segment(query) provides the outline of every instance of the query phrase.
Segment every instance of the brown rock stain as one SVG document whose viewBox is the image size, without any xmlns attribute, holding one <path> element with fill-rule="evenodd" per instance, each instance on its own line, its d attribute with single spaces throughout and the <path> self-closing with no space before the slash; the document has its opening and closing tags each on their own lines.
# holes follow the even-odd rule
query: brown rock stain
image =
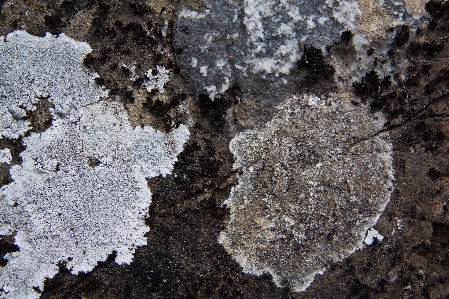
<svg viewBox="0 0 449 299">
<path fill-rule="evenodd" d="M 374 39 L 383 36 L 386 30 L 390 27 L 393 20 L 392 16 L 388 12 L 385 7 L 379 5 L 378 1 L 366 0 L 358 0 L 359 5 L 363 13 L 358 17 L 357 23 L 359 31 L 364 34 L 370 39 Z"/>
</svg>

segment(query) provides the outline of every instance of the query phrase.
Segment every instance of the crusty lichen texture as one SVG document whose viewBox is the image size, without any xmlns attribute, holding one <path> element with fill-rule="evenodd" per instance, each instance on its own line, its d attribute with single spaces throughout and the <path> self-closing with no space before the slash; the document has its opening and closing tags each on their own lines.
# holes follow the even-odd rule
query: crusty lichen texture
<svg viewBox="0 0 449 299">
<path fill-rule="evenodd" d="M 41 38 L 32 36 L 22 31 L 16 31 L 1 39 L 0 45 L 1 93 L 0 110 L 7 118 L 0 128 L 3 136 L 13 137 L 25 133 L 29 125 L 19 117 L 26 111 L 31 109 L 39 97 L 44 97 L 55 106 L 52 110 L 53 126 L 41 133 L 31 133 L 22 138 L 27 149 L 21 153 L 23 164 L 12 166 L 10 171 L 13 182 L 0 189 L 0 235 L 15 235 L 15 243 L 20 249 L 5 256 L 8 264 L 0 269 L 0 298 L 39 298 L 38 290 L 43 290 L 45 279 L 53 277 L 58 271 L 58 263 L 64 262 L 73 274 L 89 271 L 115 251 L 117 264 L 130 263 L 137 246 L 147 245 L 145 235 L 149 230 L 144 220 L 151 202 L 151 193 L 147 185 L 146 178 L 169 174 L 189 135 L 188 129 L 183 125 L 167 134 L 145 127 L 132 128 L 122 104 L 111 102 L 104 97 L 105 93 L 93 80 L 94 76 L 82 68 L 82 58 L 91 50 L 87 44 L 74 41 L 62 35 L 57 38 L 51 35 Z"/>
<path fill-rule="evenodd" d="M 230 148 L 235 157 L 234 168 L 239 171 L 238 185 L 234 187 L 225 205 L 230 208 L 230 217 L 227 227 L 220 235 L 219 241 L 243 268 L 245 272 L 258 275 L 269 272 L 278 286 L 288 286 L 295 291 L 303 291 L 308 287 L 317 273 L 322 273 L 330 263 L 340 260 L 363 246 L 366 231 L 375 224 L 389 201 L 393 188 L 392 147 L 387 138 L 388 133 L 379 133 L 385 124 L 381 116 L 370 114 L 368 108 L 350 104 L 350 98 L 332 95 L 327 98 L 307 95 L 300 97 L 293 97 L 278 107 L 273 119 L 260 128 L 246 131 L 237 135 L 230 143 Z"/>
<path fill-rule="evenodd" d="M 82 70 L 81 65 L 82 58 L 92 50 L 88 44 L 74 41 L 63 34 L 58 38 L 49 34 L 44 38 L 33 37 L 22 31 L 16 31 L 5 37 L 0 37 L 0 97 L 1 101 L 0 110 L 0 137 L 16 138 L 23 134 L 30 129 L 28 121 L 23 119 L 27 111 L 36 109 L 34 105 L 42 98 L 49 98 L 50 102 L 54 104 L 54 114 L 63 116 L 67 116 L 74 108 L 89 104 L 99 100 L 101 96 L 105 96 L 105 91 L 97 87 L 91 75 Z"/>
<path fill-rule="evenodd" d="M 263 79 L 265 84 L 276 81 L 279 76 L 288 82 L 294 75 L 297 62 L 304 56 L 304 44 L 321 50 L 327 56 L 329 47 L 339 40 L 342 33 L 348 30 L 353 33 L 352 43 L 357 51 L 357 58 L 352 67 L 344 70 L 336 69 L 336 80 L 340 76 L 351 78 L 348 86 L 364 75 L 368 68 L 377 66 L 378 61 L 366 53 L 373 41 L 380 42 L 376 45 L 377 53 L 388 59 L 388 55 L 381 45 L 390 43 L 395 34 L 387 32 L 388 28 L 408 24 L 412 29 L 422 22 L 426 14 L 422 0 L 325 0 L 303 1 L 275 0 L 249 0 L 235 1 L 217 0 L 205 2 L 208 9 L 203 12 L 192 11 L 185 8 L 180 11 L 175 40 L 183 51 L 179 55 L 181 66 L 187 71 L 199 92 L 208 93 L 212 99 L 224 93 L 236 82 L 241 86 L 254 84 L 253 77 Z M 389 73 L 389 66 L 384 66 L 381 73 Z"/>
</svg>

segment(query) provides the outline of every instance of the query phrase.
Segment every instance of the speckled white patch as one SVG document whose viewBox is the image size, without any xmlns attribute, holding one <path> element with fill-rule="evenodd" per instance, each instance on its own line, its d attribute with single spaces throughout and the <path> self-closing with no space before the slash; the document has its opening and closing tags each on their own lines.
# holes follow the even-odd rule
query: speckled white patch
<svg viewBox="0 0 449 299">
<path fill-rule="evenodd" d="M 154 75 L 153 76 L 153 71 L 154 70 L 150 69 L 145 73 L 148 79 L 148 80 L 145 81 L 144 86 L 147 90 L 149 92 L 157 88 L 159 92 L 162 93 L 165 91 L 165 84 L 169 81 L 170 77 L 170 70 L 165 69 L 165 68 L 166 67 L 157 65 L 156 67 L 157 71 L 158 72 Z"/>
<path fill-rule="evenodd" d="M 146 178 L 169 174 L 189 135 L 188 129 L 183 125 L 167 134 L 145 127 L 132 128 L 122 105 L 98 97 L 102 92 L 82 66 L 82 60 L 89 46 L 80 44 L 64 36 L 58 38 L 48 35 L 44 38 L 33 37 L 23 32 L 15 32 L 7 36 L 8 43 L 1 43 L 0 61 L 2 65 L 2 90 L 7 97 L 0 104 L 0 111 L 6 111 L 17 103 L 20 95 L 30 103 L 36 94 L 48 96 L 48 100 L 57 107 L 52 112 L 54 119 L 50 128 L 41 133 L 32 133 L 22 139 L 27 149 L 21 153 L 23 164 L 11 166 L 10 172 L 13 182 L 0 189 L 0 235 L 10 235 L 15 233 L 15 244 L 19 247 L 19 251 L 6 254 L 7 266 L 0 268 L 0 298 L 32 299 L 41 296 L 33 288 L 43 289 L 45 279 L 53 277 L 58 271 L 58 262 L 65 262 L 73 274 L 91 271 L 99 261 L 104 261 L 114 250 L 117 254 L 115 261 L 120 264 L 131 263 L 136 247 L 148 244 L 145 235 L 150 229 L 144 223 L 151 200 L 151 193 L 147 185 Z M 80 85 L 64 82 L 69 64 L 70 78 L 83 78 Z M 11 64 L 5 67 L 7 61 L 17 61 L 27 52 L 26 64 Z M 47 60 L 51 65 L 44 67 L 39 63 L 44 51 Z M 65 102 L 60 97 L 62 92 L 69 97 Z M 27 83 L 23 87 L 9 80 Z M 53 78 L 48 82 L 41 78 Z M 31 77 L 20 77 L 20 73 Z"/>
<path fill-rule="evenodd" d="M 62 34 L 57 38 L 50 34 L 42 38 L 32 36 L 23 31 L 16 31 L 0 38 L 0 97 L 1 101 L 0 110 L 0 137 L 16 138 L 29 130 L 29 122 L 22 119 L 26 115 L 26 111 L 35 109 L 34 105 L 41 97 L 50 97 L 48 100 L 55 104 L 54 113 L 68 117 L 69 112 L 74 108 L 89 104 L 98 101 L 100 97 L 106 95 L 105 91 L 95 86 L 92 76 L 83 71 L 80 62 L 87 53 L 92 51 L 88 44 L 74 41 Z"/>
<path fill-rule="evenodd" d="M 10 164 L 9 163 L 11 162 L 12 156 L 11 158 L 11 153 L 9 149 L 4 149 L 0 150 L 0 163 Z"/>
</svg>

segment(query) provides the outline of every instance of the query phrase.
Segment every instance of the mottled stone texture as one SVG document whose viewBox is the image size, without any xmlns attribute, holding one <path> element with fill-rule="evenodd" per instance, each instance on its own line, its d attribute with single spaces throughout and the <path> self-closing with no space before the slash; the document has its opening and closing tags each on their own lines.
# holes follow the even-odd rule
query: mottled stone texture
<svg viewBox="0 0 449 299">
<path fill-rule="evenodd" d="M 257 274 L 270 273 L 278 286 L 289 285 L 293 291 L 304 291 L 313 280 L 316 274 L 325 271 L 329 264 L 341 260 L 362 247 L 366 231 L 375 224 L 388 203 L 393 190 L 392 147 L 388 141 L 388 133 L 378 134 L 385 123 L 379 114 L 370 115 L 366 107 L 352 105 L 349 98 L 340 98 L 335 95 L 323 99 L 307 95 L 301 98 L 290 99 L 279 107 L 271 121 L 258 130 L 250 130 L 240 133 L 231 141 L 230 148 L 236 160 L 234 168 L 242 173 L 238 176 L 238 185 L 232 189 L 229 199 L 224 204 L 230 207 L 230 219 L 226 229 L 220 236 L 220 242 L 248 273 Z"/>
<path fill-rule="evenodd" d="M 297 47 L 305 52 L 290 71 L 287 83 L 273 74 L 266 77 L 252 76 L 245 80 L 234 77 L 226 91 L 211 101 L 209 92 L 198 85 L 187 67 L 189 48 L 174 40 L 174 34 L 194 34 L 177 19 L 182 7 L 203 14 L 215 4 L 205 1 L 147 1 L 141 0 L 113 1 L 34 1 L 9 0 L 0 2 L 0 36 L 21 28 L 34 35 L 43 36 L 46 32 L 61 33 L 91 46 L 93 52 L 83 61 L 86 67 L 98 73 L 97 83 L 109 89 L 111 98 L 123 104 L 132 125 L 147 125 L 168 132 L 182 123 L 188 125 L 191 135 L 170 176 L 147 180 L 153 195 L 146 223 L 152 229 L 146 235 L 149 245 L 137 248 L 132 265 L 116 265 L 114 253 L 88 274 L 73 275 L 60 263 L 60 273 L 46 283 L 40 298 L 445 298 L 449 293 L 448 247 L 449 241 L 448 184 L 449 49 L 449 7 L 441 1 L 406 1 L 409 20 L 416 14 L 424 15 L 416 25 L 380 22 L 379 18 L 391 19 L 383 7 L 373 7 L 369 1 L 358 1 L 360 8 L 372 17 L 357 20 L 361 33 L 372 34 L 373 39 L 361 49 L 356 47 L 358 35 L 351 28 L 338 34 L 323 50 L 306 40 Z M 238 134 L 247 130 L 258 130 L 275 117 L 275 108 L 294 95 L 302 96 L 306 94 L 327 98 L 332 93 L 347 93 L 351 99 L 349 105 L 367 107 L 367 117 L 381 112 L 385 121 L 381 131 L 387 135 L 392 146 L 394 189 L 389 202 L 374 228 L 384 237 L 383 241 L 375 240 L 371 246 L 366 246 L 340 261 L 330 262 L 322 275 L 317 275 L 305 292 L 292 292 L 287 282 L 284 287 L 277 287 L 270 274 L 254 275 L 245 273 L 242 267 L 219 242 L 219 234 L 227 229 L 232 211 L 221 205 L 229 198 L 231 189 L 239 184 L 229 143 Z M 0 184 L 11 184 L 10 166 L 23 164 L 21 154 L 27 148 L 22 138 L 2 138 L 0 142 L 0 150 L 10 149 L 11 164 L 0 163 Z M 51 106 L 44 98 L 36 103 L 37 109 L 23 116 L 36 132 L 45 132 L 51 124 L 48 117 Z M 158 65 L 172 72 L 163 94 L 156 89 L 149 92 L 141 86 L 146 81 L 145 73 L 151 68 L 155 75 Z M 0 256 L 19 250 L 12 237 L 2 236 L 0 240 Z M 245 1 L 225 1 L 237 9 L 238 17 L 243 21 Z M 239 59 L 237 54 L 225 47 L 228 61 Z M 371 27 L 362 27 L 371 21 L 379 30 L 371 33 Z M 0 266 L 7 264 L 6 259 L 0 259 Z M 235 14 L 223 11 L 232 19 Z"/>
</svg>

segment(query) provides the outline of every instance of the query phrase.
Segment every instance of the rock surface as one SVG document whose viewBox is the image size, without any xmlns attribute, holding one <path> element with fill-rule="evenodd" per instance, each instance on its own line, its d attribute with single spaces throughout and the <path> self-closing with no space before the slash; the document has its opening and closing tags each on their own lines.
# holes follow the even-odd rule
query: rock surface
<svg viewBox="0 0 449 299">
<path fill-rule="evenodd" d="M 92 49 L 83 53 L 83 73 L 91 77 L 93 89 L 108 92 L 106 99 L 89 107 L 92 127 L 86 127 L 84 133 L 96 132 L 104 120 L 105 133 L 93 136 L 92 156 L 77 167 L 89 173 L 102 168 L 101 143 L 115 134 L 110 122 L 118 116 L 131 132 L 153 128 L 162 136 L 186 126 L 189 136 L 172 169 L 146 175 L 138 188 L 149 190 L 143 216 L 133 212 L 129 215 L 141 219 L 145 242 L 135 242 L 130 264 L 120 264 L 122 253 L 112 245 L 82 273 L 70 273 L 79 261 L 52 257 L 54 277 L 49 277 L 33 288 L 34 296 L 48 298 L 441 298 L 449 295 L 448 137 L 449 95 L 448 29 L 449 7 L 446 1 L 298 1 L 216 0 L 43 1 L 0 0 L 0 37 L 20 29 L 32 35 L 60 40 L 63 36 Z M 53 137 L 35 147 L 31 141 L 38 136 L 53 136 L 63 121 L 69 129 L 71 114 L 55 104 L 67 105 L 70 100 L 61 95 L 53 67 L 45 71 L 49 79 L 32 82 L 49 88 L 43 92 L 28 93 L 28 86 L 13 84 L 34 75 L 0 73 L 1 99 L 1 130 L 12 128 L 0 138 L 0 183 L 15 199 L 22 191 L 31 200 L 38 200 L 37 189 L 26 184 L 33 181 L 18 170 L 29 168 L 31 153 L 42 156 L 46 148 L 60 144 Z M 28 208 L 26 200 L 1 209 L 2 222 L 16 214 L 23 218 L 0 235 L 0 277 L 7 277 L 14 256 L 26 251 L 18 226 L 29 222 L 13 210 Z M 0 69 L 8 69 L 7 52 L 0 46 Z M 133 163 L 124 156 L 117 160 L 117 169 Z M 133 151 L 133 134 L 129 133 L 123 142 Z M 3 287 L 0 297 L 19 298 Z M 141 166 L 151 173 L 151 161 L 144 159 Z M 69 160 L 78 155 L 77 150 L 64 152 Z M 47 193 L 39 202 L 56 203 Z M 137 186 L 126 181 L 125 194 Z M 69 98 L 75 102 L 83 99 L 83 88 L 80 95 Z M 44 164 L 44 171 L 52 171 L 53 164 Z M 99 239 L 93 239 L 83 246 L 94 246 Z M 157 148 L 148 141 L 138 146 Z M 66 137 L 76 143 L 80 135 Z M 104 148 L 117 146 L 117 138 Z M 121 194 L 117 198 L 124 201 L 131 196 Z M 110 244 L 122 244 L 121 236 Z M 72 105 L 74 116 L 81 109 Z M 123 170 L 123 176 L 129 176 L 132 171 Z"/>
</svg>

